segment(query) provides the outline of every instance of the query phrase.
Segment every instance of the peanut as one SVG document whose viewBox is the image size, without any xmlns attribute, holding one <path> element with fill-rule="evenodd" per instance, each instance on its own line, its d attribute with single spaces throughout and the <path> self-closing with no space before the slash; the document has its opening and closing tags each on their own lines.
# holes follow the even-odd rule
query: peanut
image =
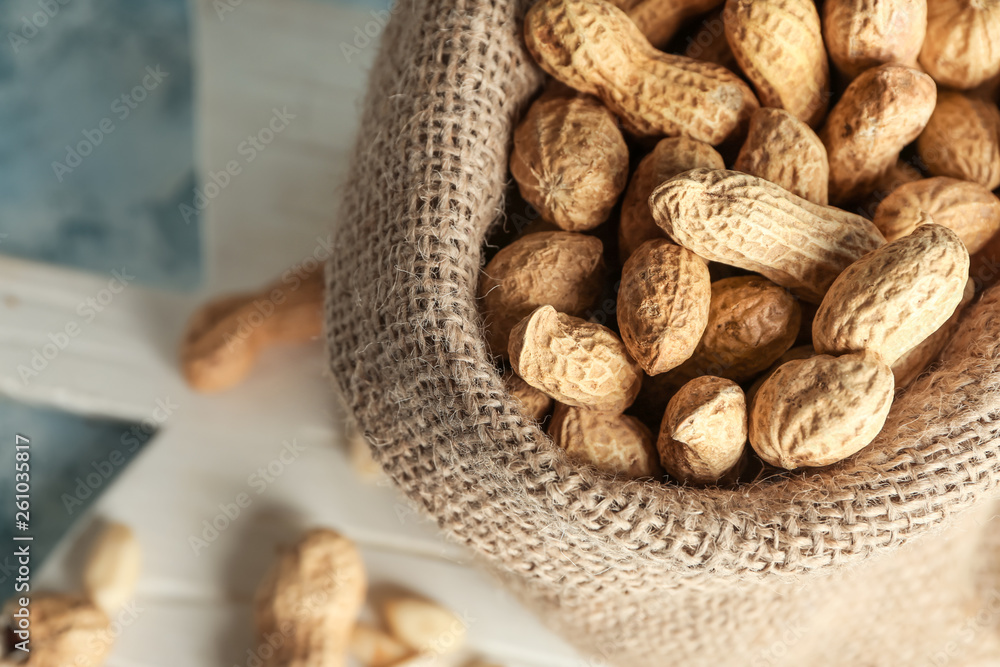
<svg viewBox="0 0 1000 667">
<path fill-rule="evenodd" d="M 871 190 L 883 174 L 895 164 L 902 148 L 918 137 L 926 124 L 935 106 L 936 88 L 932 78 L 914 69 L 898 65 L 885 65 L 865 71 L 851 83 L 830 113 L 819 135 L 827 149 L 830 173 L 829 197 L 834 203 L 853 200 Z"/>
<path fill-rule="evenodd" d="M 758 377 L 746 392 L 747 402 L 750 404 L 762 385 L 774 372 L 788 361 L 806 359 L 817 355 L 811 344 L 795 346 L 791 348 L 783 354 L 763 373 Z"/>
<path fill-rule="evenodd" d="M 973 88 L 1000 72 L 1000 4 L 992 0 L 935 0 L 927 2 L 927 29 L 919 59 L 920 65 L 940 84 L 960 89 Z"/>
<path fill-rule="evenodd" d="M 654 47 L 663 48 L 677 32 L 678 28 L 688 19 L 712 9 L 723 2 L 723 0 L 612 0 L 615 5 L 626 13 Z"/>
<path fill-rule="evenodd" d="M 9 655 L 0 654 L 0 663 L 25 667 L 64 667 L 80 664 L 95 665 L 103 664 L 113 645 L 111 623 L 106 613 L 92 601 L 80 596 L 59 594 L 32 594 L 27 606 L 30 622 L 29 652 L 25 654 L 9 645 L 4 650 L 11 651 Z M 12 627 L 13 605 L 9 605 L 4 611 L 5 627 Z M 16 660 L 14 655 L 26 655 L 26 659 Z"/>
<path fill-rule="evenodd" d="M 223 297 L 203 305 L 190 318 L 180 348 L 180 360 L 185 379 L 192 388 L 201 392 L 218 392 L 233 387 L 248 375 L 261 352 L 269 346 L 280 343 L 300 343 L 314 339 L 322 333 L 323 270 L 312 271 L 304 279 L 291 273 L 257 292 Z"/>
<path fill-rule="evenodd" d="M 541 422 L 554 406 L 552 398 L 529 384 L 512 372 L 506 372 L 503 379 L 508 392 L 521 406 L 525 414 L 529 416 L 537 422 Z"/>
<path fill-rule="evenodd" d="M 931 221 L 952 229 L 962 240 L 970 254 L 978 252 L 1000 228 L 1000 200 L 991 192 L 977 183 L 945 177 L 934 177 L 902 185 L 885 198 L 875 212 L 873 221 L 889 242 L 911 233 L 920 224 Z"/>
<path fill-rule="evenodd" d="M 349 652 L 366 667 L 390 667 L 413 654 L 413 650 L 388 633 L 363 623 L 359 623 L 353 629 L 350 637 Z"/>
<path fill-rule="evenodd" d="M 655 222 L 649 208 L 649 197 L 655 187 L 677 174 L 700 167 L 719 169 L 724 168 L 724 161 L 717 151 L 706 143 L 683 137 L 661 139 L 650 153 L 642 159 L 631 178 L 622 201 L 618 235 L 620 256 L 623 262 L 645 241 L 656 238 L 667 238 L 666 234 Z"/>
<path fill-rule="evenodd" d="M 630 354 L 650 376 L 665 372 L 679 365 L 692 355 L 708 323 L 711 289 L 709 271 L 703 262 L 693 253 L 664 239 L 654 239 L 643 244 L 624 264 L 617 302 L 617 316 L 622 339 Z"/>
<path fill-rule="evenodd" d="M 510 160 L 510 169 L 524 198 L 539 211 L 544 219 L 553 222 L 565 231 L 584 231 L 595 227 L 605 221 L 626 185 L 628 177 L 628 149 L 613 114 L 594 97 L 572 94 L 546 93 L 532 105 L 514 133 L 514 146 Z"/>
<path fill-rule="evenodd" d="M 515 372 L 529 384 L 559 401 L 568 405 L 622 413 L 635 399 L 642 381 L 642 372 L 638 364 L 630 358 L 622 341 L 609 328 L 560 313 L 550 306 L 541 306 L 521 321 L 511 333 L 509 347 L 510 359 Z"/>
<path fill-rule="evenodd" d="M 308 532 L 295 546 L 281 554 L 258 587 L 254 601 L 255 625 L 262 642 L 275 633 L 286 638 L 264 662 L 264 667 L 337 667 L 344 666 L 352 632 L 365 597 L 366 585 L 364 566 L 359 552 L 352 542 L 331 530 L 317 529 Z M 295 630 L 289 637 L 289 627 Z"/>
<path fill-rule="evenodd" d="M 661 463 L 669 475 L 683 484 L 700 485 L 717 483 L 736 469 L 742 457 L 748 434 L 746 401 L 743 392 L 737 384 L 729 380 L 704 375 L 684 385 L 670 400 L 664 415 L 657 443 Z"/>
<path fill-rule="evenodd" d="M 815 204 L 826 205 L 828 201 L 829 166 L 825 147 L 812 129 L 787 111 L 773 108 L 760 108 L 751 117 L 748 135 L 733 166 L 734 170 L 762 178 L 778 185 L 792 193 Z"/>
<path fill-rule="evenodd" d="M 764 278 L 757 276 L 744 276 L 719 280 L 711 284 L 711 303 L 705 332 L 691 359 L 691 364 L 701 374 L 715 375 L 743 383 L 767 368 L 791 347 L 798 333 L 801 309 L 797 301 L 783 289 Z"/>
<path fill-rule="evenodd" d="M 892 370 L 876 355 L 865 353 L 833 357 L 825 355 L 785 363 L 762 384 L 752 403 L 749 422 L 749 437 L 752 447 L 766 463 L 785 469 L 825 466 L 846 458 L 869 444 L 881 430 L 892 404 L 894 387 Z"/>
<path fill-rule="evenodd" d="M 653 48 L 626 14 L 605 0 L 542 0 L 530 8 L 525 19 L 525 38 L 528 49 L 544 71 L 578 91 L 597 96 L 632 129 L 641 136 L 684 135 L 714 145 L 743 130 L 751 113 L 759 106 L 750 88 L 731 72 L 719 66 L 661 52 Z"/>
<path fill-rule="evenodd" d="M 972 300 L 975 294 L 975 282 L 970 278 L 967 282 L 962 298 L 958 306 L 949 318 L 940 328 L 898 359 L 892 366 L 896 389 L 902 389 L 908 386 L 939 356 L 941 352 L 954 335 L 965 308 Z"/>
<path fill-rule="evenodd" d="M 864 70 L 884 64 L 895 63 L 914 67 L 921 50 L 927 26 L 927 0 L 826 0 L 823 6 L 823 33 L 827 49 L 837 69 L 850 79 L 857 77 Z"/>
<path fill-rule="evenodd" d="M 439 655 L 454 652 L 461 648 L 465 640 L 466 626 L 454 613 L 435 603 L 424 599 L 409 596 L 393 598 L 385 602 L 382 610 L 386 625 L 392 634 L 404 644 L 419 653 L 431 653 Z"/>
<path fill-rule="evenodd" d="M 569 232 L 542 232 L 522 237 L 500 250 L 485 267 L 479 289 L 482 313 L 485 321 L 487 342 L 493 354 L 506 355 L 511 328 L 540 305 L 551 305 L 560 311 L 573 315 L 581 315 L 595 304 L 600 296 L 605 273 L 602 243 L 597 238 Z"/>
<path fill-rule="evenodd" d="M 753 83 L 763 106 L 784 109 L 795 117 L 812 126 L 819 125 L 826 113 L 829 96 L 829 77 L 827 55 L 824 49 L 820 18 L 813 0 L 727 0 L 723 14 L 727 40 L 739 65 Z"/>
<path fill-rule="evenodd" d="M 555 409 L 548 433 L 557 446 L 565 450 L 569 457 L 590 465 L 610 474 L 619 474 L 629 478 L 658 477 L 662 475 L 658 462 L 652 434 L 637 418 L 612 412 L 604 412 L 572 407 L 558 403 Z"/>
<path fill-rule="evenodd" d="M 890 365 L 942 326 L 955 310 L 962 298 L 969 275 L 969 256 L 964 244 L 955 232 L 938 224 L 924 224 L 908 235 L 889 243 L 849 266 L 835 281 L 818 309 L 813 325 L 813 344 L 819 354 L 840 354 L 866 351 L 873 352 Z"/>
<path fill-rule="evenodd" d="M 119 523 L 113 523 L 105 526 L 97 536 L 86 562 L 83 575 L 84 587 L 88 597 L 110 616 L 115 615 L 118 611 L 133 595 L 140 571 L 142 559 L 140 545 L 129 527 Z"/>
<path fill-rule="evenodd" d="M 759 273 L 806 300 L 818 303 L 838 274 L 851 263 L 885 243 L 874 224 L 860 216 L 834 208 L 811 203 L 763 179 L 731 171 L 697 169 L 673 178 L 657 188 L 650 197 L 650 206 L 657 223 L 677 242 L 702 257 Z"/>
<path fill-rule="evenodd" d="M 991 190 L 1000 185 L 1000 111 L 995 103 L 953 91 L 944 91 L 939 96 L 933 114 L 917 141 L 918 154 L 931 174 L 976 182 Z"/>
</svg>

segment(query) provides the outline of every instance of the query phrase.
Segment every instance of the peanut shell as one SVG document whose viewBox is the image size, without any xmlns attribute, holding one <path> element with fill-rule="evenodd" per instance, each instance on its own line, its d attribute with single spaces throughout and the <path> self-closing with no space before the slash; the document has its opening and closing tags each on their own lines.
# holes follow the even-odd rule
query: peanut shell
<svg viewBox="0 0 1000 667">
<path fill-rule="evenodd" d="M 552 306 L 541 306 L 521 321 L 511 332 L 509 347 L 510 360 L 515 372 L 530 385 L 544 392 L 558 401 L 568 405 L 606 411 L 622 412 L 636 399 L 642 380 L 642 373 L 638 364 L 630 358 L 622 341 L 607 327 L 557 312 Z"/>
<path fill-rule="evenodd" d="M 646 37 L 650 43 L 658 48 L 664 48 L 680 27 L 687 19 L 708 11 L 721 4 L 724 0 L 613 0 L 613 4 L 624 11 Z"/>
<path fill-rule="evenodd" d="M 920 64 L 939 84 L 960 89 L 973 88 L 1000 72 L 1000 4 L 992 0 L 934 0 L 928 2 L 927 25 L 926 33 L 919 59 Z"/>
<path fill-rule="evenodd" d="M 654 239 L 643 244 L 625 263 L 617 299 L 617 316 L 622 339 L 630 354 L 650 376 L 664 372 L 679 365 L 692 355 L 707 325 L 711 298 L 711 285 L 709 272 L 703 261 L 688 250 L 663 239 Z"/>
<path fill-rule="evenodd" d="M 850 79 L 857 77 L 862 71 L 885 64 L 894 63 L 914 67 L 920 53 L 927 25 L 927 2 L 923 0 L 826 0 L 823 5 L 823 33 L 827 49 L 837 69 Z"/>
<path fill-rule="evenodd" d="M 994 102 L 952 91 L 943 91 L 939 96 L 933 114 L 917 141 L 917 151 L 927 170 L 932 174 L 976 182 L 991 190 L 1000 185 L 1000 111 Z"/>
<path fill-rule="evenodd" d="M 521 406 L 523 412 L 537 422 L 541 422 L 552 408 L 553 404 L 552 398 L 540 390 L 533 387 L 510 370 L 504 374 L 503 379 L 508 392 Z"/>
<path fill-rule="evenodd" d="M 830 173 L 829 197 L 832 202 L 850 201 L 872 190 L 882 175 L 896 163 L 900 151 L 920 134 L 934 109 L 936 97 L 936 86 L 930 77 L 915 69 L 899 65 L 885 65 L 865 71 L 850 84 L 830 113 L 819 135 L 827 149 Z"/>
<path fill-rule="evenodd" d="M 594 466 L 603 471 L 631 478 L 658 477 L 662 476 L 651 432 L 637 418 L 612 412 L 604 412 L 568 406 L 558 403 L 555 408 L 548 433 L 557 446 L 565 450 L 570 457 Z"/>
<path fill-rule="evenodd" d="M 917 181 L 900 186 L 884 199 L 875 212 L 873 221 L 889 242 L 911 233 L 919 225 L 929 221 L 945 226 L 956 232 L 966 246 L 970 254 L 979 251 L 1000 228 L 1000 200 L 991 192 L 977 183 L 945 177 L 936 177 Z"/>
<path fill-rule="evenodd" d="M 514 132 L 514 146 L 510 160 L 510 169 L 525 200 L 537 209 L 545 220 L 550 220 L 566 231 L 584 231 L 595 227 L 606 220 L 627 183 L 629 160 L 627 146 L 613 114 L 596 98 L 584 95 L 545 94 L 531 106 Z"/>
<path fill-rule="evenodd" d="M 698 169 L 677 176 L 655 189 L 650 198 L 650 206 L 657 223 L 677 242 L 702 257 L 759 273 L 808 301 L 818 303 L 837 275 L 852 262 L 882 245 L 885 241 L 874 225 L 863 217 L 838 209 L 809 202 L 766 180 L 733 171 Z"/>
<path fill-rule="evenodd" d="M 809 126 L 785 110 L 772 108 L 760 108 L 751 117 L 748 135 L 733 166 L 734 170 L 762 178 L 778 185 L 792 193 L 816 204 L 824 205 L 828 203 L 829 166 L 825 147 L 816 134 Z"/>
<path fill-rule="evenodd" d="M 723 14 L 727 40 L 740 67 L 754 84 L 762 106 L 784 109 L 807 124 L 817 126 L 825 116 L 830 94 L 827 56 L 824 46 L 819 15 L 813 0 L 727 0 Z"/>
<path fill-rule="evenodd" d="M 785 469 L 825 466 L 847 458 L 869 444 L 881 430 L 892 404 L 894 387 L 892 370 L 876 354 L 862 353 L 834 357 L 823 355 L 787 362 L 762 384 L 752 403 L 749 422 L 749 439 L 754 450 L 766 463 Z"/>
<path fill-rule="evenodd" d="M 600 297 L 605 275 L 602 242 L 595 237 L 569 232 L 542 232 L 521 237 L 499 251 L 484 269 L 479 288 L 480 308 L 485 321 L 487 342 L 493 354 L 506 355 L 510 329 L 540 305 L 550 305 L 571 315 L 581 315 L 596 304 Z"/>
<path fill-rule="evenodd" d="M 942 326 L 955 310 L 962 298 L 969 275 L 969 255 L 957 233 L 945 227 L 932 223 L 922 225 L 910 234 L 888 244 L 849 266 L 834 282 L 819 308 L 813 323 L 813 345 L 819 354 L 843 354 L 864 351 L 875 353 L 890 365 Z"/>
<path fill-rule="evenodd" d="M 657 51 L 626 14 L 605 0 L 540 0 L 529 9 L 525 18 L 526 46 L 541 68 L 558 80 L 581 92 L 597 96 L 639 136 L 683 135 L 715 145 L 744 130 L 750 115 L 759 105 L 750 88 L 734 74 L 723 67 Z"/>
<path fill-rule="evenodd" d="M 696 485 L 715 484 L 728 475 L 738 466 L 748 437 L 747 408 L 744 393 L 735 382 L 717 377 L 703 376 L 684 385 L 670 400 L 664 415 L 657 443 L 661 463 L 669 475 L 680 483 Z"/>
</svg>

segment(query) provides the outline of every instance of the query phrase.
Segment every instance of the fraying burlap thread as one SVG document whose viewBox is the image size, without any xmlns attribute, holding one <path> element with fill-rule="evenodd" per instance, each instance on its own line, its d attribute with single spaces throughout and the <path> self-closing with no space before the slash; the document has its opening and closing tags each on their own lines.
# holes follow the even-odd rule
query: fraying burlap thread
<svg viewBox="0 0 1000 667">
<path fill-rule="evenodd" d="M 485 234 L 502 216 L 512 126 L 542 80 L 523 48 L 519 25 L 526 3 L 501 0 L 401 0 L 374 67 L 327 276 L 327 336 L 332 374 L 358 422 L 374 444 L 374 455 L 402 491 L 449 536 L 469 546 L 552 625 L 585 651 L 618 665 L 887 665 L 957 664 L 989 649 L 993 629 L 966 632 L 988 588 L 981 546 L 1000 474 L 997 434 L 1000 427 L 1000 290 L 991 290 L 971 309 L 939 366 L 898 400 L 879 441 L 848 461 L 816 473 L 783 477 L 734 490 L 696 489 L 612 478 L 571 463 L 507 396 L 483 342 L 475 299 Z"/>
</svg>

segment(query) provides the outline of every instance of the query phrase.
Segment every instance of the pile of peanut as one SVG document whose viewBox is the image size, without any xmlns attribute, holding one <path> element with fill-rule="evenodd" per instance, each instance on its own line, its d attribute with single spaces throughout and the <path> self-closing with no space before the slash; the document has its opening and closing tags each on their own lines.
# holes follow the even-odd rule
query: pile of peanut
<svg viewBox="0 0 1000 667">
<path fill-rule="evenodd" d="M 954 332 L 977 287 L 969 272 L 1000 250 L 1000 200 L 990 191 L 1000 185 L 1000 111 L 995 103 L 1000 75 L 1000 1 L 825 0 L 820 11 L 812 0 L 726 0 L 675 0 L 541 0 L 526 13 L 524 31 L 528 51 L 551 79 L 516 127 L 510 169 L 527 210 L 539 214 L 483 268 L 479 299 L 488 346 L 504 363 L 508 390 L 570 456 L 613 474 L 696 485 L 732 484 L 785 470 L 831 465 L 871 444 L 883 427 L 895 396 L 933 363 Z M 691 30 L 684 56 L 668 52 L 684 22 Z"/>
</svg>

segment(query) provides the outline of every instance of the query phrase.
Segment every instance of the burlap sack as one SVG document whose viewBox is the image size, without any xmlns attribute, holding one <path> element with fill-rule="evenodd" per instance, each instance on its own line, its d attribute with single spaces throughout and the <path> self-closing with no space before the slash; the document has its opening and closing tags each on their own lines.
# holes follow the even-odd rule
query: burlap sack
<svg viewBox="0 0 1000 667">
<path fill-rule="evenodd" d="M 513 123 L 542 80 L 522 46 L 519 24 L 526 3 L 508 0 L 401 0 L 374 67 L 337 233 L 339 245 L 328 267 L 327 332 L 332 372 L 381 463 L 401 490 L 447 533 L 475 551 L 554 628 L 595 659 L 630 667 L 673 665 L 964 665 L 999 652 L 994 642 L 1000 602 L 988 557 L 992 497 L 1000 475 L 997 434 L 1000 405 L 1000 291 L 991 290 L 973 307 L 939 367 L 897 402 L 882 437 L 859 455 L 835 467 L 732 490 L 693 490 L 666 484 L 626 482 L 572 464 L 508 398 L 484 345 L 475 300 L 485 234 L 501 217 Z"/>
</svg>

